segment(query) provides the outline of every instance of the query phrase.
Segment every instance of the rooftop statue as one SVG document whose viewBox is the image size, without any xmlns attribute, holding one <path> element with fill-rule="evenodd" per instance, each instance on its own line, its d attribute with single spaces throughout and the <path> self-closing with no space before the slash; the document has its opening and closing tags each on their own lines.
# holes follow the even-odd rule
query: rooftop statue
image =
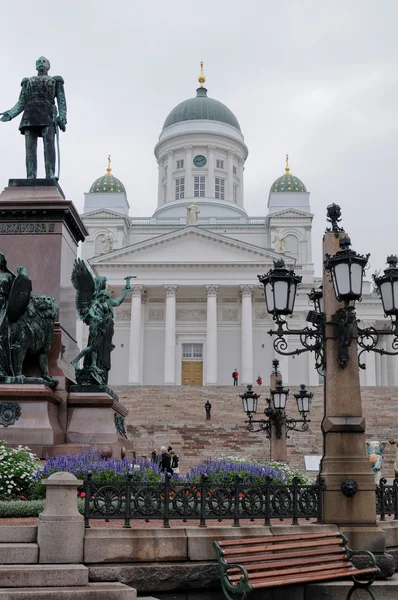
<svg viewBox="0 0 398 600">
<path fill-rule="evenodd" d="M 72 273 L 72 283 L 76 290 L 76 305 L 78 316 L 89 328 L 88 344 L 71 363 L 76 371 L 76 380 L 79 385 L 107 385 L 109 372 L 111 365 L 111 353 L 114 348 L 112 341 L 114 330 L 114 307 L 120 306 L 131 289 L 130 284 L 131 277 L 126 277 L 126 284 L 120 296 L 114 300 L 106 288 L 107 278 L 100 276 L 93 277 L 82 259 L 76 259 Z M 83 367 L 79 370 L 78 363 L 83 358 Z"/>
<path fill-rule="evenodd" d="M 0 381 L 7 383 L 22 383 L 26 382 L 39 383 L 44 383 L 55 389 L 58 380 L 50 376 L 48 366 L 48 352 L 52 343 L 54 322 L 58 309 L 55 299 L 46 295 L 31 295 L 32 285 L 24 267 L 17 267 L 17 274 L 12 273 L 8 268 L 4 254 L 0 252 Z M 24 375 L 25 359 L 28 355 L 38 358 L 41 377 L 31 377 Z"/>
<path fill-rule="evenodd" d="M 22 120 L 19 126 L 20 131 L 25 137 L 27 179 L 33 179 L 37 178 L 37 143 L 38 137 L 43 137 L 45 170 L 47 179 L 59 179 L 59 129 L 65 132 L 67 120 L 66 100 L 64 90 L 64 79 L 60 76 L 49 76 L 50 63 L 48 59 L 42 56 L 36 62 L 37 75 L 23 79 L 21 83 L 22 88 L 18 102 L 10 109 L 2 113 L 1 122 L 9 121 L 23 112 Z M 58 153 L 58 172 L 55 176 L 55 138 L 57 139 Z M 58 110 L 54 101 L 57 100 Z"/>
</svg>

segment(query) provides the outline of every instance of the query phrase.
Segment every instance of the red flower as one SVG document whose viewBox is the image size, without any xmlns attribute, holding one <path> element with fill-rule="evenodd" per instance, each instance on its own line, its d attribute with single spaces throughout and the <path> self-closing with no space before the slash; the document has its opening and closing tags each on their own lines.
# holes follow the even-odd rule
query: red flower
<svg viewBox="0 0 398 600">
<path fill-rule="evenodd" d="M 85 498 L 86 497 L 86 493 L 85 492 L 81 492 L 80 495 L 81 498 Z"/>
</svg>

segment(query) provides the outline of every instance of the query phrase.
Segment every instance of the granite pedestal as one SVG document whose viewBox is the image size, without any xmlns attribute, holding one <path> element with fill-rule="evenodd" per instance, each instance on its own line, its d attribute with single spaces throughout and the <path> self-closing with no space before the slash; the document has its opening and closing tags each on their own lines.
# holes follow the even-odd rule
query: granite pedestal
<svg viewBox="0 0 398 600">
<path fill-rule="evenodd" d="M 84 446 L 97 448 L 106 457 L 112 457 L 116 459 L 122 458 L 127 455 L 130 459 L 133 454 L 132 444 L 127 439 L 120 426 L 129 412 L 118 400 L 117 396 L 108 388 L 101 386 L 92 386 L 92 391 L 83 391 L 84 386 L 71 386 L 68 398 L 68 420 L 66 438 L 67 446 L 77 445 L 79 447 Z M 74 450 L 69 447 L 69 451 Z"/>
<path fill-rule="evenodd" d="M 20 415 L 14 422 L 7 425 L 0 425 L 0 439 L 12 445 L 26 445 L 41 458 L 45 458 L 46 450 L 45 448 L 62 444 L 65 440 L 65 434 L 62 429 L 59 421 L 58 412 L 61 401 L 61 397 L 43 384 L 0 384 L 0 407 L 6 403 L 17 403 Z"/>
<path fill-rule="evenodd" d="M 74 380 L 74 372 L 69 362 L 79 353 L 76 341 L 76 325 L 75 292 L 71 282 L 71 275 L 79 241 L 84 241 L 87 232 L 73 203 L 66 199 L 59 185 L 55 180 L 43 179 L 10 179 L 8 185 L 0 195 L 0 250 L 6 256 L 8 268 L 14 272 L 17 266 L 25 266 L 32 283 L 32 294 L 46 294 L 55 298 L 59 308 L 59 313 L 56 319 L 53 344 L 49 353 L 49 364 L 50 374 L 58 379 L 57 393 L 60 399 L 58 410 L 59 420 L 62 430 L 66 431 L 67 411 L 66 403 L 69 380 Z M 25 375 L 39 375 L 37 365 L 28 366 Z M 37 420 L 35 427 L 42 428 Z"/>
</svg>

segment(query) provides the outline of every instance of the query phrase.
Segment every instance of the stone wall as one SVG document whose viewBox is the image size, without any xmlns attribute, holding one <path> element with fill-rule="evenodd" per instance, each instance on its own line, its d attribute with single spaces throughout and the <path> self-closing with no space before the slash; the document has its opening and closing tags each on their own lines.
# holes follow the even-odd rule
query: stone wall
<svg viewBox="0 0 398 600">
<path fill-rule="evenodd" d="M 248 456 L 258 460 L 270 460 L 270 444 L 264 433 L 250 433 L 246 431 L 240 395 L 244 392 L 244 387 L 201 387 L 137 386 L 115 386 L 119 399 L 129 410 L 127 421 L 128 436 L 133 439 L 137 455 L 149 457 L 153 449 L 169 443 L 180 457 L 182 472 L 206 458 L 217 457 L 223 454 Z M 367 440 L 398 439 L 398 420 L 396 416 L 398 409 L 398 387 L 363 387 L 362 391 L 363 409 L 367 424 Z M 309 432 L 291 432 L 287 443 L 289 464 L 304 471 L 304 455 L 322 454 L 321 422 L 323 414 L 323 387 L 307 388 L 314 393 Z M 384 462 L 384 476 L 393 477 L 394 454 L 387 444 Z M 298 416 L 294 394 L 298 390 L 291 387 L 288 403 L 288 417 Z M 260 394 L 258 418 L 265 408 L 265 399 L 268 394 L 268 387 L 256 388 Z M 208 399 L 212 404 L 211 421 L 206 421 L 204 405 Z"/>
</svg>

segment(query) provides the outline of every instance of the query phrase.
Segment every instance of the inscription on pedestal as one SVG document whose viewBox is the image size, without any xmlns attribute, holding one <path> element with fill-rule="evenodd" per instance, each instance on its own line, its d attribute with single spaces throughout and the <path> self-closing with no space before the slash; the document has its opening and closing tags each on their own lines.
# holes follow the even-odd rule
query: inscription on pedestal
<svg viewBox="0 0 398 600">
<path fill-rule="evenodd" d="M 19 222 L 15 223 L 0 223 L 0 233 L 12 234 L 51 233 L 55 233 L 55 223 L 24 223 Z"/>
</svg>

